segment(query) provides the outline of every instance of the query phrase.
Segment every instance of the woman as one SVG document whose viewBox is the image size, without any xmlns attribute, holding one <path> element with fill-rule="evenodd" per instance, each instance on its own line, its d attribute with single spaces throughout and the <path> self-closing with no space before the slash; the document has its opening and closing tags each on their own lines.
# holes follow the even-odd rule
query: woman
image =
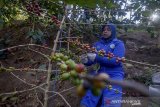
<svg viewBox="0 0 160 107">
<path fill-rule="evenodd" d="M 114 56 L 117 56 L 109 59 L 106 57 L 101 56 L 96 53 L 89 53 L 88 52 L 87 57 L 82 57 L 82 61 L 85 65 L 89 66 L 93 64 L 98 63 L 100 66 L 100 70 L 99 68 L 98 73 L 107 73 L 110 77 L 111 78 L 115 80 L 123 80 L 124 78 L 124 73 L 122 65 L 122 62 L 120 61 L 117 62 L 117 57 L 124 57 L 125 53 L 125 50 L 124 43 L 116 38 L 116 27 L 112 24 L 108 24 L 103 26 L 102 27 L 102 35 L 99 41 L 94 44 L 94 46 L 97 50 L 98 51 L 102 49 L 105 50 L 106 53 L 110 52 L 114 54 Z M 97 106 L 104 107 L 121 107 L 122 90 L 122 86 L 112 85 L 112 89 L 111 90 L 107 88 L 103 89 L 100 96 L 94 96 L 90 90 L 87 91 L 86 95 L 82 98 L 81 102 L 81 106 L 84 107 L 99 107 Z M 114 91 L 116 90 L 117 92 Z"/>
</svg>

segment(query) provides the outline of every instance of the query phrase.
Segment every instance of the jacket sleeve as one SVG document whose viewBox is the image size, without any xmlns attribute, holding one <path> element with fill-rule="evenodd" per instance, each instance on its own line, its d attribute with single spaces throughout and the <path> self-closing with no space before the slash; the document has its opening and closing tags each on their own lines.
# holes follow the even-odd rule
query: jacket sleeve
<svg viewBox="0 0 160 107">
<path fill-rule="evenodd" d="M 95 61 L 93 62 L 89 60 L 88 61 L 87 63 L 84 63 L 84 65 L 88 66 L 92 66 L 90 65 L 95 64 Z"/>
<path fill-rule="evenodd" d="M 114 51 L 113 52 L 114 56 L 117 56 L 109 59 L 107 57 L 99 56 L 97 53 L 96 58 L 96 62 L 97 62 L 104 65 L 109 66 L 116 66 L 120 64 L 122 62 L 116 62 L 117 58 L 115 57 L 121 57 L 119 58 L 124 57 L 125 53 L 125 47 L 123 42 L 121 42 L 117 43 L 117 45 L 115 47 Z"/>
</svg>

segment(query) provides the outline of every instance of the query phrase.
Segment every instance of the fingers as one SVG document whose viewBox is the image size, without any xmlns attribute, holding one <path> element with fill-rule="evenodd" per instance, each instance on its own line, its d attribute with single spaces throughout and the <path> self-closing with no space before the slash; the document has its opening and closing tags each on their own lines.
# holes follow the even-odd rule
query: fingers
<svg viewBox="0 0 160 107">
<path fill-rule="evenodd" d="M 88 62 L 88 59 L 86 54 L 84 54 L 80 56 L 80 61 L 84 64 Z"/>
<path fill-rule="evenodd" d="M 87 55 L 88 59 L 92 61 L 93 63 L 95 61 L 96 55 L 95 53 L 88 53 Z"/>
</svg>

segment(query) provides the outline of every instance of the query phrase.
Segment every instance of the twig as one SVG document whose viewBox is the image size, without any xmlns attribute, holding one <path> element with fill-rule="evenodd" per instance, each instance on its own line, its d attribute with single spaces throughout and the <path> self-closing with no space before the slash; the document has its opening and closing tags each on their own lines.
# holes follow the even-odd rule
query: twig
<svg viewBox="0 0 160 107">
<path fill-rule="evenodd" d="M 47 83 L 44 83 L 40 85 L 26 90 L 17 91 L 5 93 L 1 93 L 0 96 L 4 95 L 8 95 L 13 94 L 22 93 L 27 91 L 31 91 L 41 87 L 42 86 L 46 84 Z"/>
<path fill-rule="evenodd" d="M 56 92 L 54 92 L 54 93 L 59 95 L 69 107 L 71 107 L 71 106 L 67 101 L 60 93 Z"/>
<path fill-rule="evenodd" d="M 58 39 L 67 39 L 65 38 L 74 39 L 82 39 L 84 37 L 63 37 Z"/>
<path fill-rule="evenodd" d="M 44 107 L 43 103 L 41 101 L 38 96 L 37 90 L 35 90 L 36 96 L 36 98 L 41 105 L 43 107 Z M 38 78 L 36 74 L 36 78 L 35 76 L 36 80 L 37 82 L 37 78 Z M 37 74 L 37 72 L 35 73 Z"/>
<path fill-rule="evenodd" d="M 41 105 L 43 107 L 44 107 L 43 103 L 41 101 L 38 96 L 37 91 L 35 89 L 36 95 L 36 97 L 38 101 Z"/>
<path fill-rule="evenodd" d="M 55 94 L 60 96 L 69 107 L 71 107 L 71 106 L 67 101 L 60 93 L 61 92 L 51 91 L 47 91 L 47 93 L 50 92 L 55 93 Z M 47 90 L 41 87 L 42 90 L 46 91 Z M 48 101 L 48 98 L 47 99 Z"/>
<path fill-rule="evenodd" d="M 62 93 L 70 90 L 75 88 L 76 86 L 69 88 L 59 92 L 60 93 Z M 50 99 L 52 97 L 56 96 L 58 94 L 55 94 L 53 95 L 47 98 Z M 55 92 L 53 91 L 47 91 L 50 93 Z"/>
<path fill-rule="evenodd" d="M 32 71 L 36 71 L 39 72 L 44 71 L 42 72 L 47 72 L 48 70 L 39 69 L 35 69 L 25 68 L 27 69 L 23 68 L 24 69 L 20 68 L 18 69 L 13 69 L 16 71 L 30 71 L 28 70 Z M 52 70 L 52 72 L 59 71 L 61 70 Z"/>
<path fill-rule="evenodd" d="M 53 51 L 52 50 L 51 48 L 40 45 L 34 44 L 26 44 L 24 45 L 19 45 L 10 47 L 3 49 L 0 50 L 1 51 L 10 50 L 16 48 L 20 48 L 30 46 L 34 46 L 46 49 Z"/>
<path fill-rule="evenodd" d="M 146 63 L 136 61 L 132 60 L 126 59 L 126 61 L 139 64 L 142 65 L 144 65 L 154 67 L 160 68 L 160 66 L 158 65 L 154 65 Z"/>
<path fill-rule="evenodd" d="M 36 69 L 24 68 L 23 69 L 21 68 L 17 69 L 13 69 L 16 71 L 35 71 L 42 72 L 40 71 L 47 72 L 47 70 L 40 69 Z M 53 71 L 53 70 L 52 69 L 52 71 Z"/>
<path fill-rule="evenodd" d="M 32 51 L 41 55 L 46 58 L 47 58 L 48 62 L 50 60 L 48 56 L 42 53 L 32 49 L 29 47 L 27 48 Z"/>
<path fill-rule="evenodd" d="M 37 86 L 34 84 L 32 84 L 25 81 L 14 74 L 14 73 L 11 72 L 9 73 L 18 79 L 22 82 L 33 87 L 33 86 Z"/>
</svg>

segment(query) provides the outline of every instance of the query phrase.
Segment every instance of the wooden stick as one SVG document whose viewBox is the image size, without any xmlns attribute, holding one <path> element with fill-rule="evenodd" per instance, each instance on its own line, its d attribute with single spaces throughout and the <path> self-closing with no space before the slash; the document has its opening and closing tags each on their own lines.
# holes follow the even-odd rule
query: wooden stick
<svg viewBox="0 0 160 107">
<path fill-rule="evenodd" d="M 48 93 L 50 86 L 50 81 L 49 83 L 52 69 L 52 67 L 53 66 L 50 59 L 49 63 L 47 77 L 47 82 L 46 80 L 47 85 L 45 90 L 44 103 L 44 107 L 48 107 Z M 54 44 L 51 55 L 54 55 L 56 51 L 58 41 L 60 34 L 60 30 L 59 30 L 57 34 L 56 38 L 54 42 Z M 59 29 L 61 29 L 65 19 L 66 18 L 64 14 L 62 21 L 61 22 L 60 28 Z"/>
</svg>

